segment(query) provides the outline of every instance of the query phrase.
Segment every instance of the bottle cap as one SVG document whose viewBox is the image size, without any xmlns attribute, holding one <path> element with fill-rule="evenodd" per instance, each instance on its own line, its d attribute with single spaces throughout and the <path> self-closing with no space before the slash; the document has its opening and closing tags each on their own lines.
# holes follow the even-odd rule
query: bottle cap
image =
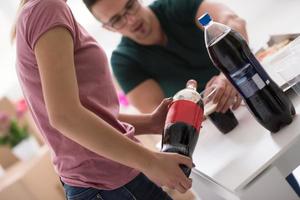
<svg viewBox="0 0 300 200">
<path fill-rule="evenodd" d="M 199 23 L 203 26 L 205 26 L 212 20 L 209 14 L 207 13 L 204 14 L 200 17 L 198 19 Z"/>
<path fill-rule="evenodd" d="M 186 86 L 188 88 L 190 88 L 196 90 L 197 88 L 197 81 L 193 79 L 191 79 L 187 81 Z"/>
</svg>

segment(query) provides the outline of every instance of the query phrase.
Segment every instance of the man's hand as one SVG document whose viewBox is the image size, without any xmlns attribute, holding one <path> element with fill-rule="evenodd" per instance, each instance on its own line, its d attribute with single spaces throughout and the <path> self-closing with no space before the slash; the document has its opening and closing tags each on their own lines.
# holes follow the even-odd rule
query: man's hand
<svg viewBox="0 0 300 200">
<path fill-rule="evenodd" d="M 220 112 L 225 113 L 231 106 L 233 110 L 234 110 L 238 108 L 241 103 L 242 99 L 238 93 L 232 85 L 223 74 L 219 74 L 221 75 L 213 77 L 207 84 L 206 87 L 207 88 L 213 85 L 218 89 L 214 98 L 214 102 L 218 104 L 216 110 L 218 112 Z"/>
<path fill-rule="evenodd" d="M 246 28 L 246 21 L 243 19 L 234 14 L 229 14 L 225 17 L 226 21 L 225 19 L 225 24 L 230 27 L 234 30 L 240 33 L 248 43 L 248 36 Z"/>
</svg>

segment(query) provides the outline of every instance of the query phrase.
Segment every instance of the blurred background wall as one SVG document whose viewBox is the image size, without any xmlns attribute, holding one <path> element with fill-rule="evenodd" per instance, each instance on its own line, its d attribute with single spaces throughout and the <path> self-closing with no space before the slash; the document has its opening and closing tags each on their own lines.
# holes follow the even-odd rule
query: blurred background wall
<svg viewBox="0 0 300 200">
<path fill-rule="evenodd" d="M 270 34 L 287 33 L 293 33 L 300 32 L 300 27 L 297 23 L 297 19 L 300 19 L 299 9 L 300 7 L 300 0 L 253 0 L 249 1 L 233 0 L 215 0 L 227 5 L 235 11 L 247 21 L 250 41 L 250 45 L 254 50 L 262 46 Z M 7 96 L 13 99 L 18 98 L 21 94 L 17 82 L 14 63 L 15 57 L 15 51 L 13 46 L 10 42 L 10 29 L 14 21 L 15 15 L 19 2 L 19 0 L 12 0 L 6 1 L 2 0 L 0 3 L 0 80 L 0 96 Z M 97 40 L 102 46 L 106 52 L 108 57 L 110 57 L 111 53 L 118 42 L 120 38 L 118 34 L 114 33 L 110 33 L 103 29 L 100 24 L 96 21 L 86 8 L 81 0 L 67 0 L 68 3 L 77 19 Z M 143 4 L 148 4 L 154 0 L 143 0 Z"/>
</svg>

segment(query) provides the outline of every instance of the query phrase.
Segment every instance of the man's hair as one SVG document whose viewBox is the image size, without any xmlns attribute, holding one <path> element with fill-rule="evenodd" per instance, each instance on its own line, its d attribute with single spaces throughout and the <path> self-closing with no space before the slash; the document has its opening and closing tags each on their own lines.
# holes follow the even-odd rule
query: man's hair
<svg viewBox="0 0 300 200">
<path fill-rule="evenodd" d="M 87 8 L 91 11 L 91 7 L 97 2 L 101 0 L 83 0 L 83 1 Z"/>
</svg>

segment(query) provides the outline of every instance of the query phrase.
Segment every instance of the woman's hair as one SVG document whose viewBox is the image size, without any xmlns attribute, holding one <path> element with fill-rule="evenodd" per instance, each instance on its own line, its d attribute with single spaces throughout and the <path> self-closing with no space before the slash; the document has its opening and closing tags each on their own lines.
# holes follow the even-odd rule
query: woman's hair
<svg viewBox="0 0 300 200">
<path fill-rule="evenodd" d="M 11 34 L 11 41 L 12 43 L 15 39 L 16 35 L 16 23 L 17 17 L 20 11 L 25 4 L 28 0 L 21 0 L 18 8 L 17 15 L 15 21 L 15 22 L 12 27 Z"/>
<path fill-rule="evenodd" d="M 101 0 L 83 0 L 83 1 L 87 8 L 91 11 L 91 7 L 97 2 Z"/>
</svg>

